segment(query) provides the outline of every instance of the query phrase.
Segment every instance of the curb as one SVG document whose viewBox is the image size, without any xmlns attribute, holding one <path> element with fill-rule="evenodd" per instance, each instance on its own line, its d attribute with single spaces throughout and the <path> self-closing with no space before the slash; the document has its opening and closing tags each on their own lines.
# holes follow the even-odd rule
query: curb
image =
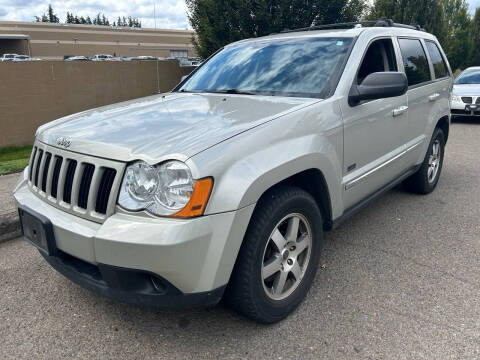
<svg viewBox="0 0 480 360">
<path fill-rule="evenodd" d="M 1 216 L 0 217 L 0 243 L 10 240 L 20 236 L 21 234 L 18 212 L 14 211 Z"/>
</svg>

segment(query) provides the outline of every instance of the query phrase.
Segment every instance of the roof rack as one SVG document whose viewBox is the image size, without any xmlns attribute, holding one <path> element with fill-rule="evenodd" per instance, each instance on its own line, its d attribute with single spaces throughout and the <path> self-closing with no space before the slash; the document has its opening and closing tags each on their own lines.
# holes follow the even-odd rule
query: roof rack
<svg viewBox="0 0 480 360">
<path fill-rule="evenodd" d="M 374 27 L 394 27 L 403 28 L 421 31 L 425 31 L 425 29 L 421 28 L 420 25 L 413 24 L 411 25 L 396 23 L 391 19 L 386 18 L 382 18 L 378 20 L 368 21 L 349 22 L 329 24 L 319 25 L 291 30 L 287 29 L 282 31 L 281 33 L 286 33 L 304 31 L 309 31 L 329 29 L 339 29 L 367 25 Z"/>
</svg>

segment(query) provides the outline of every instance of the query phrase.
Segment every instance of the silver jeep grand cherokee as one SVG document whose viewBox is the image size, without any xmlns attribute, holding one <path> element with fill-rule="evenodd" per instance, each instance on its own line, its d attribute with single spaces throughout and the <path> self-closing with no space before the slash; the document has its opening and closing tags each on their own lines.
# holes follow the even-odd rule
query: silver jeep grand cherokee
<svg viewBox="0 0 480 360">
<path fill-rule="evenodd" d="M 56 120 L 38 129 L 29 167 L 25 170 L 13 192 L 18 204 L 24 237 L 38 248 L 48 263 L 71 280 L 91 290 L 122 301 L 159 306 L 202 306 L 216 304 L 223 295 L 235 310 L 252 319 L 266 323 L 277 322 L 293 311 L 307 294 L 317 270 L 324 231 L 330 230 L 378 195 L 403 181 L 411 191 L 427 195 L 437 186 L 449 131 L 452 78 L 448 62 L 436 38 L 416 27 L 397 24 L 385 19 L 377 23 L 311 28 L 236 42 L 216 53 L 171 92 L 91 110 Z"/>
</svg>

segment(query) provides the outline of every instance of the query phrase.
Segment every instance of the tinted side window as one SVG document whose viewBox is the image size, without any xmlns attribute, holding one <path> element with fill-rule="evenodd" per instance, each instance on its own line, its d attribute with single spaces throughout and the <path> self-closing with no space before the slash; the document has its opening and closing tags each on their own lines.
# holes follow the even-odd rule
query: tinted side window
<svg viewBox="0 0 480 360">
<path fill-rule="evenodd" d="M 405 69 L 406 74 L 409 86 L 411 86 L 430 81 L 431 77 L 429 66 L 426 56 L 420 41 L 412 39 L 399 39 L 400 46 Z"/>
<path fill-rule="evenodd" d="M 449 75 L 447 66 L 436 44 L 430 41 L 426 41 L 426 46 L 430 56 L 434 69 L 435 77 L 436 79 L 446 77 Z"/>
<path fill-rule="evenodd" d="M 366 77 L 372 73 L 377 72 L 381 72 L 398 71 L 393 44 L 391 39 L 381 39 L 375 41 L 369 46 L 358 72 L 357 79 L 357 83 L 361 84 Z"/>
</svg>

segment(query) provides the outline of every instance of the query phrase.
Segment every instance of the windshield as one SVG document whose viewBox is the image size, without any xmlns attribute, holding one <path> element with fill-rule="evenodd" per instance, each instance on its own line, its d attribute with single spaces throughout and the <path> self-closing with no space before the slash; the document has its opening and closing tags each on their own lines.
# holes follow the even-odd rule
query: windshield
<svg viewBox="0 0 480 360">
<path fill-rule="evenodd" d="M 335 86 L 337 76 L 349 52 L 353 38 L 316 38 L 298 39 L 268 40 L 236 44 L 228 46 L 209 60 L 194 73 L 177 91 L 190 92 L 223 92 L 274 95 L 304 97 L 326 97 Z"/>
<path fill-rule="evenodd" d="M 455 84 L 480 84 L 480 69 L 478 70 L 468 70 L 460 74 L 458 78 L 455 80 Z"/>
</svg>

